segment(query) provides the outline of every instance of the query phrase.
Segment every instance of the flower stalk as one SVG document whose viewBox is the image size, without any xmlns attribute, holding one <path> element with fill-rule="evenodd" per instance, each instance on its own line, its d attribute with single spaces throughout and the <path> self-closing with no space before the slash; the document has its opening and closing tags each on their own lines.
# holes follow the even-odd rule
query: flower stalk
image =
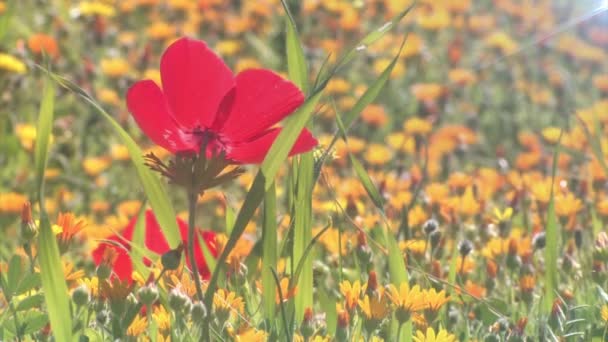
<svg viewBox="0 0 608 342">
<path fill-rule="evenodd" d="M 188 193 L 189 214 L 188 225 L 188 244 L 187 246 L 188 258 L 190 261 L 191 270 L 195 285 L 197 294 L 197 299 L 201 302 L 203 299 L 203 295 L 201 283 L 199 274 L 198 267 L 195 256 L 195 231 L 196 233 L 195 222 L 196 207 L 197 199 L 199 194 L 193 190 L 189 190 Z M 193 175 L 194 178 L 194 172 Z"/>
</svg>

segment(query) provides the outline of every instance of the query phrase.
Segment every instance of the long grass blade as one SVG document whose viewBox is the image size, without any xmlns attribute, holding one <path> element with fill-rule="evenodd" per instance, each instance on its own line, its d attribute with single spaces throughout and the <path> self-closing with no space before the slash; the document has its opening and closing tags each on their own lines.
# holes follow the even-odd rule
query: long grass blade
<svg viewBox="0 0 608 342">
<path fill-rule="evenodd" d="M 137 144 L 113 117 L 108 113 L 85 91 L 72 82 L 56 74 L 51 74 L 51 77 L 60 85 L 80 96 L 101 114 L 110 124 L 113 129 L 120 137 L 128 150 L 133 163 L 135 167 L 145 193 L 165 237 L 171 248 L 176 248 L 182 242 L 176 219 L 175 211 L 166 191 L 157 175 L 147 168 L 144 162 L 143 153 Z"/>
<path fill-rule="evenodd" d="M 52 231 L 50 222 L 44 206 L 44 172 L 48 159 L 49 145 L 53 120 L 54 108 L 55 86 L 47 75 L 43 92 L 38 121 L 36 148 L 35 153 L 36 177 L 38 188 L 38 198 L 40 213 L 40 230 L 38 242 L 38 256 L 43 291 L 54 337 L 59 341 L 71 341 L 72 335 L 72 317 L 71 317 L 67 284 L 63 276 L 63 267 L 56 238 Z"/>
<path fill-rule="evenodd" d="M 264 199 L 264 210 L 262 232 L 263 245 L 262 264 L 262 275 L 263 303 L 265 318 L 269 321 L 273 321 L 275 317 L 276 306 L 275 302 L 276 284 L 271 270 L 276 269 L 278 256 L 277 251 L 277 232 L 276 209 L 276 189 L 274 183 L 265 194 Z"/>
</svg>

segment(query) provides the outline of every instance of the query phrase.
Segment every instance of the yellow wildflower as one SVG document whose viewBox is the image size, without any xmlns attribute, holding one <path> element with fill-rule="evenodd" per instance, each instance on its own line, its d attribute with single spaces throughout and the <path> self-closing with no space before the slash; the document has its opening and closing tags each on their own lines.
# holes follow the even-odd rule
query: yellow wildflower
<svg viewBox="0 0 608 342">
<path fill-rule="evenodd" d="M 18 74 L 24 74 L 27 70 L 27 65 L 17 58 L 11 55 L 3 53 L 0 53 L 0 70 L 4 70 Z"/>
<path fill-rule="evenodd" d="M 410 319 L 412 313 L 425 309 L 425 304 L 423 294 L 419 286 L 417 285 L 411 288 L 407 282 L 400 284 L 399 290 L 396 286 L 390 284 L 388 287 L 388 291 L 387 296 L 389 297 L 396 309 L 396 317 L 402 324 Z"/>
<path fill-rule="evenodd" d="M 124 76 L 130 71 L 130 67 L 127 61 L 121 58 L 114 58 L 110 59 L 101 59 L 101 71 L 107 76 L 112 78 L 116 78 Z"/>
<path fill-rule="evenodd" d="M 351 284 L 347 279 L 339 284 L 340 291 L 344 297 L 345 301 L 345 307 L 347 310 L 352 312 L 356 307 L 361 296 L 361 294 L 365 292 L 366 286 L 365 284 L 362 286 L 359 280 L 358 280 Z"/>
<path fill-rule="evenodd" d="M 425 334 L 419 330 L 413 338 L 415 342 L 455 342 L 456 338 L 453 334 L 449 334 L 446 330 L 442 328 L 436 333 L 432 327 L 428 327 Z"/>
<path fill-rule="evenodd" d="M 27 200 L 27 196 L 18 193 L 12 192 L 7 193 L 0 193 L 0 214 L 5 213 L 20 213 L 23 207 Z"/>
<path fill-rule="evenodd" d="M 147 318 L 139 315 L 135 317 L 135 318 L 128 328 L 127 331 L 127 335 L 133 337 L 137 337 L 141 335 L 146 332 L 147 326 Z"/>
<path fill-rule="evenodd" d="M 110 5 L 104 2 L 100 1 L 83 1 L 79 3 L 78 9 L 81 14 L 85 16 L 93 16 L 97 15 L 105 17 L 110 17 L 115 15 L 115 9 Z"/>
<path fill-rule="evenodd" d="M 82 165 L 85 172 L 90 176 L 96 176 L 107 169 L 110 165 L 111 161 L 109 158 L 103 157 L 88 157 L 83 160 Z"/>
<path fill-rule="evenodd" d="M 424 136 L 431 132 L 432 128 L 432 124 L 428 121 L 420 118 L 415 117 L 407 120 L 404 124 L 404 129 L 407 134 L 413 135 Z"/>
</svg>

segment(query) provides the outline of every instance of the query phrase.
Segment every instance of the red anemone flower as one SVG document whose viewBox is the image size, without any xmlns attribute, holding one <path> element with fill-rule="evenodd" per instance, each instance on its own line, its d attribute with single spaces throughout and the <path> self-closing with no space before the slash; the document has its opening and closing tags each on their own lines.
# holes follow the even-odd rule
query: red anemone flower
<svg viewBox="0 0 608 342">
<path fill-rule="evenodd" d="M 302 104 L 304 97 L 301 91 L 293 84 L 272 71 L 261 69 L 248 69 L 235 76 L 222 60 L 202 41 L 186 38 L 181 38 L 169 46 L 162 56 L 160 67 L 162 89 L 152 80 L 138 81 L 127 92 L 127 107 L 142 130 L 153 142 L 175 154 L 198 154 L 203 143 L 207 146 L 206 155 L 221 154 L 230 162 L 236 164 L 253 164 L 262 162 L 281 129 L 274 126 Z M 309 151 L 318 143 L 308 130 L 304 128 L 289 154 L 293 155 Z"/>
<path fill-rule="evenodd" d="M 138 217 L 134 217 L 124 229 L 121 233 L 122 238 L 115 235 L 108 238 L 109 242 L 102 242 L 92 253 L 95 264 L 99 265 L 102 261 L 105 252 L 107 248 L 114 248 L 117 254 L 117 257 L 113 265 L 113 272 L 119 279 L 123 280 L 132 281 L 133 264 L 129 254 L 130 246 L 125 241 L 132 241 L 135 227 Z M 159 224 L 151 210 L 147 210 L 145 214 L 145 244 L 146 248 L 155 253 L 162 254 L 168 252 L 170 248 L 162 232 Z M 197 238 L 195 242 L 195 256 L 201 278 L 208 279 L 210 275 L 210 271 L 205 263 L 200 244 Z M 217 250 L 215 244 L 215 233 L 211 231 L 202 231 L 199 234 L 213 256 L 217 256 Z M 184 245 L 188 243 L 187 239 L 188 229 L 187 223 L 178 218 L 177 220 Z M 147 258 L 143 260 L 147 266 L 151 263 Z M 189 259 L 187 264 L 190 265 Z"/>
</svg>

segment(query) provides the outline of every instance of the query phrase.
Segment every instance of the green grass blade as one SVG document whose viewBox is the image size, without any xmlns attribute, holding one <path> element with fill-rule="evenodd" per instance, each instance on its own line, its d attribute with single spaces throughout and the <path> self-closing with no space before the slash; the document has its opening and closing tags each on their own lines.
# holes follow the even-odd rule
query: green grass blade
<svg viewBox="0 0 608 342">
<path fill-rule="evenodd" d="M 200 234 L 196 234 L 203 256 L 204 261 L 208 268 L 210 272 L 214 272 L 215 268 L 217 267 L 217 263 L 207 244 L 201 236 Z"/>
<path fill-rule="evenodd" d="M 288 73 L 290 80 L 305 93 L 308 91 L 308 77 L 307 64 L 302 46 L 294 19 L 285 0 L 280 0 L 286 13 L 286 49 Z"/>
<path fill-rule="evenodd" d="M 141 249 L 147 249 L 145 243 L 146 230 L 145 204 L 142 204 L 138 214 L 137 221 L 134 228 L 131 244 L 140 247 L 138 248 L 131 248 L 130 252 L 130 256 L 133 263 L 134 270 L 138 272 L 143 278 L 143 279 L 147 279 L 149 272 L 148 268 L 144 265 L 143 260 L 143 256 L 140 252 Z"/>
<path fill-rule="evenodd" d="M 109 122 L 111 126 L 120 137 L 128 150 L 141 182 L 144 191 L 166 239 L 171 248 L 176 248 L 182 242 L 181 237 L 177 223 L 174 209 L 166 191 L 157 175 L 156 175 L 145 166 L 144 162 L 143 153 L 137 144 L 113 117 L 108 113 L 89 95 L 82 89 L 70 81 L 58 75 L 52 75 L 53 79 L 61 85 L 80 96 L 93 107 Z"/>
<path fill-rule="evenodd" d="M 355 57 L 356 53 L 366 49 L 370 45 L 374 43 L 384 36 L 387 32 L 393 29 L 411 10 L 416 5 L 416 1 L 394 17 L 389 21 L 380 27 L 366 35 L 366 36 L 355 45 L 355 48 L 351 49 L 341 60 L 339 64 L 343 65 L 348 63 Z"/>
<path fill-rule="evenodd" d="M 276 269 L 278 256 L 277 251 L 277 235 L 276 206 L 276 189 L 274 183 L 265 194 L 264 199 L 264 210 L 262 232 L 263 245 L 262 260 L 262 275 L 263 303 L 265 318 L 271 322 L 274 320 L 276 312 L 275 295 L 277 287 L 271 270 Z"/>
<path fill-rule="evenodd" d="M 55 89 L 53 83 L 47 78 L 43 92 L 37 127 L 37 138 L 34 155 L 36 174 L 36 183 L 38 186 L 38 199 L 40 200 L 41 206 L 44 202 L 44 172 L 46 165 L 53 120 L 54 103 Z"/>
<path fill-rule="evenodd" d="M 42 287 L 54 337 L 58 341 L 72 341 L 72 322 L 67 285 L 63 273 L 63 267 L 56 239 L 52 231 L 50 222 L 44 207 L 44 171 L 47 163 L 50 137 L 53 120 L 55 90 L 53 81 L 47 76 L 43 92 L 38 121 L 35 155 L 36 177 L 38 188 L 38 197 L 40 213 L 40 229 L 38 243 L 38 257 L 40 269 Z"/>
<path fill-rule="evenodd" d="M 560 143 L 558 142 L 553 156 L 552 175 L 550 199 L 547 211 L 546 227 L 545 232 L 546 243 L 544 252 L 545 262 L 545 275 L 544 294 L 542 302 L 542 311 L 546 316 L 550 315 L 557 290 L 558 278 L 559 228 L 557 218 L 555 211 L 554 186 L 557 167 L 557 162 L 559 155 L 559 147 Z M 560 142 L 562 134 L 560 132 Z"/>
<path fill-rule="evenodd" d="M 324 74 L 318 76 L 315 85 L 322 85 L 328 81 L 340 68 L 354 59 L 357 54 L 366 50 L 369 46 L 377 41 L 385 35 L 389 31 L 392 29 L 409 13 L 416 3 L 415 2 L 383 25 L 369 33 L 352 48 L 341 57 L 338 60 L 332 68 L 328 68 Z"/>
<path fill-rule="evenodd" d="M 281 164 L 283 164 L 300 133 L 309 120 L 314 109 L 321 97 L 323 88 L 315 93 L 301 106 L 285 120 L 285 124 L 269 151 L 261 166 L 261 171 L 266 179 L 271 180 L 275 178 Z M 272 184 L 266 184 L 267 188 Z"/>
<path fill-rule="evenodd" d="M 229 238 L 222 252 L 217 260 L 217 264 L 218 266 L 212 274 L 208 287 L 205 293 L 204 303 L 207 307 L 211 307 L 214 294 L 222 267 L 225 263 L 229 253 L 235 246 L 238 240 L 243 233 L 247 225 L 263 198 L 266 192 L 265 187 L 266 181 L 261 171 L 259 171 L 256 176 L 253 182 L 238 213 Z"/>
<path fill-rule="evenodd" d="M 331 227 L 331 223 L 328 223 L 325 227 L 314 236 L 306 247 L 301 258 L 298 263 L 291 279 L 290 280 L 290 287 L 293 287 L 293 283 L 297 282 L 304 268 L 306 260 L 308 257 L 314 246 L 324 233 Z"/>
<path fill-rule="evenodd" d="M 276 286 L 278 290 L 279 300 L 279 305 L 281 313 L 281 317 L 283 324 L 285 335 L 286 341 L 292 341 L 291 335 L 291 331 L 290 331 L 287 317 L 284 302 L 284 296 L 281 289 L 279 277 L 275 270 L 271 268 L 272 275 Z"/>
<path fill-rule="evenodd" d="M 375 100 L 388 81 L 400 54 L 406 40 L 404 39 L 399 51 L 388 66 L 384 69 L 380 75 L 358 100 L 350 111 L 342 118 L 335 108 L 336 112 L 336 117 L 339 129 L 336 132 L 331 142 L 324 152 L 322 157 L 315 163 L 315 179 L 317 179 L 320 173 L 321 167 L 329 155 L 330 152 L 340 135 L 345 138 L 349 129 L 357 118 L 365 108 Z"/>
<path fill-rule="evenodd" d="M 349 153 L 350 159 L 353 166 L 355 172 L 361 183 L 364 187 L 368 195 L 372 200 L 374 204 L 380 211 L 384 211 L 384 200 L 382 196 L 361 163 L 357 160 L 355 156 Z"/>
<path fill-rule="evenodd" d="M 6 8 L 4 12 L 0 17 L 0 41 L 4 41 L 4 39 L 8 31 L 11 26 L 11 21 L 14 14 L 16 5 L 16 1 L 9 0 L 6 4 Z"/>
<path fill-rule="evenodd" d="M 312 259 L 306 257 L 305 253 L 309 244 L 312 240 L 312 203 L 313 173 L 314 161 L 312 153 L 310 152 L 300 156 L 299 160 L 298 175 L 296 185 L 294 212 L 294 220 L 293 261 L 302 264 L 301 274 L 297 283 L 298 291 L 295 298 L 295 315 L 296 322 L 300 322 L 304 315 L 304 309 L 313 307 L 313 270 Z"/>
</svg>

